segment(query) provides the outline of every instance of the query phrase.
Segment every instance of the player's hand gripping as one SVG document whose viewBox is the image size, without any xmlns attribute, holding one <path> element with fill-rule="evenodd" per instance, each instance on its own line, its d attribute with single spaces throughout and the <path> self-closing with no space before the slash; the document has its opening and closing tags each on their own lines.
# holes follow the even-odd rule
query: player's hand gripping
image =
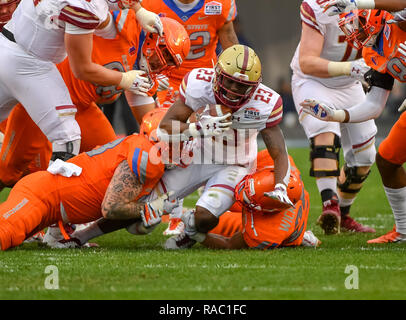
<svg viewBox="0 0 406 320">
<path fill-rule="evenodd" d="M 158 15 L 141 7 L 136 13 L 136 17 L 138 21 L 146 32 L 157 33 L 161 36 L 163 35 L 163 26 L 161 21 Z"/>
<path fill-rule="evenodd" d="M 300 103 L 302 107 L 302 111 L 315 117 L 320 120 L 325 121 L 344 122 L 346 115 L 343 110 L 337 110 L 327 105 L 311 99 L 307 99 Z"/>
<path fill-rule="evenodd" d="M 165 214 L 169 214 L 173 209 L 179 206 L 179 199 L 171 200 L 170 201 L 170 197 L 175 193 L 171 191 L 171 192 L 164 194 L 152 201 L 145 203 L 144 207 L 141 211 L 141 216 L 143 223 L 146 228 L 159 224 L 161 221 L 161 216 Z"/>
<path fill-rule="evenodd" d="M 357 60 L 351 61 L 351 71 L 350 76 L 353 78 L 360 80 L 364 80 L 364 74 L 371 69 L 370 68 L 365 62 L 364 59 L 359 59 Z"/>
<path fill-rule="evenodd" d="M 192 123 L 189 126 L 189 131 L 192 136 L 216 136 L 221 134 L 227 130 L 231 128 L 232 122 L 229 118 L 232 114 L 228 113 L 227 114 L 217 117 L 204 114 L 201 116 L 198 122 Z"/>
<path fill-rule="evenodd" d="M 323 5 L 324 12 L 325 12 L 331 8 L 334 8 L 327 14 L 330 16 L 336 15 L 340 14 L 344 12 L 348 12 L 357 9 L 357 4 L 356 0 L 331 0 L 329 1 Z"/>
<path fill-rule="evenodd" d="M 148 96 L 148 94 L 147 93 L 151 86 L 149 80 L 146 76 L 143 75 L 147 74 L 143 71 L 139 70 L 132 70 L 121 74 L 122 75 L 122 79 L 119 85 L 121 87 L 126 90 L 128 90 L 134 93 L 135 94 L 144 96 Z"/>
<path fill-rule="evenodd" d="M 270 192 L 265 192 L 264 195 L 270 198 L 278 201 L 282 203 L 285 208 L 293 207 L 294 206 L 287 194 L 287 188 L 284 184 L 280 183 L 278 183 L 277 185 L 276 183 L 274 190 Z"/>
<path fill-rule="evenodd" d="M 166 90 L 169 88 L 169 78 L 166 76 L 162 74 L 158 74 L 156 77 L 156 80 L 158 84 L 157 91 L 158 92 Z"/>
</svg>

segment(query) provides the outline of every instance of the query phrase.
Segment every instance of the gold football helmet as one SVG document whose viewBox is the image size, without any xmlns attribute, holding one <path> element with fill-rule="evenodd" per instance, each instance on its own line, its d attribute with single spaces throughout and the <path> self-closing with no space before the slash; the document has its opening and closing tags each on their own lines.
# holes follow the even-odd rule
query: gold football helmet
<svg viewBox="0 0 406 320">
<path fill-rule="evenodd" d="M 222 52 L 215 67 L 215 78 L 213 84 L 213 88 L 217 102 L 233 109 L 237 109 L 244 105 L 251 97 L 262 80 L 261 69 L 261 63 L 254 50 L 247 46 L 237 44 L 239 45 L 233 45 Z"/>
</svg>

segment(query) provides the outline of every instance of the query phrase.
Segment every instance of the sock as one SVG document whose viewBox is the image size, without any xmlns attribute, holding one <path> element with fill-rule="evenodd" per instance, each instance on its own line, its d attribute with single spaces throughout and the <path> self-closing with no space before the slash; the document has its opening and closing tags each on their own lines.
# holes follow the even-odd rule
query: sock
<svg viewBox="0 0 406 320">
<path fill-rule="evenodd" d="M 337 193 L 337 178 L 335 177 L 330 177 L 328 178 L 317 178 L 316 181 L 317 186 L 320 193 L 320 194 L 325 190 L 329 189 L 330 190 L 335 194 Z"/>
<path fill-rule="evenodd" d="M 394 189 L 390 188 L 384 186 L 385 192 L 395 218 L 396 228 L 397 232 L 406 235 L 406 187 L 398 189 Z"/>
<path fill-rule="evenodd" d="M 90 240 L 96 237 L 103 235 L 104 233 L 99 227 L 97 221 L 96 221 L 86 228 L 79 231 L 75 231 L 72 235 L 72 237 L 79 239 L 82 245 L 86 243 Z"/>
<path fill-rule="evenodd" d="M 337 194 L 331 189 L 326 189 L 320 192 L 323 204 L 325 201 L 332 200 L 338 200 Z"/>
<path fill-rule="evenodd" d="M 343 216 L 348 215 L 351 207 L 350 205 L 348 206 L 341 206 L 341 198 L 340 200 L 340 208 L 341 216 Z"/>
</svg>

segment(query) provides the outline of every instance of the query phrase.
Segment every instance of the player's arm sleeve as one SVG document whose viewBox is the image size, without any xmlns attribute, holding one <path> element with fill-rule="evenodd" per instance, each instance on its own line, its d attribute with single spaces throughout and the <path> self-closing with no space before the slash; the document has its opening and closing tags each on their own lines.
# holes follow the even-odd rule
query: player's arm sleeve
<svg viewBox="0 0 406 320">
<path fill-rule="evenodd" d="M 300 8 L 300 16 L 302 23 L 306 24 L 306 25 L 320 33 L 320 34 L 324 36 L 326 31 L 326 25 L 322 23 L 319 23 L 319 20 L 322 20 L 320 15 L 307 1 L 303 1 Z"/>
<path fill-rule="evenodd" d="M 107 17 L 107 11 L 105 16 L 103 20 L 97 15 L 83 8 L 69 5 L 63 7 L 59 15 L 59 20 L 64 21 L 66 25 L 65 26 L 65 32 L 74 34 L 89 33 L 94 31 Z M 88 30 L 88 32 L 82 31 L 84 30 Z"/>
<path fill-rule="evenodd" d="M 234 0 L 230 0 L 230 8 L 229 10 L 225 12 L 225 17 L 224 15 L 225 21 L 225 22 L 229 22 L 235 20 L 236 16 L 237 18 L 238 11 L 237 13 L 237 8 L 236 1 Z"/>
<path fill-rule="evenodd" d="M 279 97 L 273 109 L 266 122 L 266 128 L 269 128 L 277 125 L 282 121 L 283 113 L 283 102 L 281 97 L 279 95 Z"/>
<path fill-rule="evenodd" d="M 385 74 L 380 73 L 372 69 L 365 74 L 365 78 L 370 88 L 366 96 L 366 98 L 363 102 L 352 107 L 347 110 L 349 118 L 349 122 L 361 122 L 369 120 L 378 118 L 382 112 L 385 106 L 388 99 L 390 93 L 393 87 L 394 81 L 393 77 L 387 73 Z"/>
</svg>

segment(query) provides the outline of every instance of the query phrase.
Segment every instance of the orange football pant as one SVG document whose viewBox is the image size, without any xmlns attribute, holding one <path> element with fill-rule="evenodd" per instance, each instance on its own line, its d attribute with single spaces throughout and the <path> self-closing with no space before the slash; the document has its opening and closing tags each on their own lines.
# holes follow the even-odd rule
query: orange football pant
<svg viewBox="0 0 406 320">
<path fill-rule="evenodd" d="M 52 145 L 38 127 L 32 120 L 21 104 L 17 104 L 14 108 L 9 117 L 7 123 L 3 145 L 0 154 L 0 181 L 7 186 L 11 187 L 26 174 L 46 169 L 52 154 Z M 88 151 L 100 145 L 103 145 L 116 139 L 116 135 L 110 123 L 98 106 L 92 102 L 88 107 L 79 106 L 76 115 L 76 119 L 81 129 L 81 134 L 82 138 L 80 152 Z"/>
<path fill-rule="evenodd" d="M 401 165 L 406 162 L 406 144 L 404 140 L 406 136 L 406 112 L 403 112 L 400 117 L 393 126 L 388 135 L 382 142 L 379 147 L 378 151 L 381 156 L 386 160 L 394 164 Z"/>
</svg>

